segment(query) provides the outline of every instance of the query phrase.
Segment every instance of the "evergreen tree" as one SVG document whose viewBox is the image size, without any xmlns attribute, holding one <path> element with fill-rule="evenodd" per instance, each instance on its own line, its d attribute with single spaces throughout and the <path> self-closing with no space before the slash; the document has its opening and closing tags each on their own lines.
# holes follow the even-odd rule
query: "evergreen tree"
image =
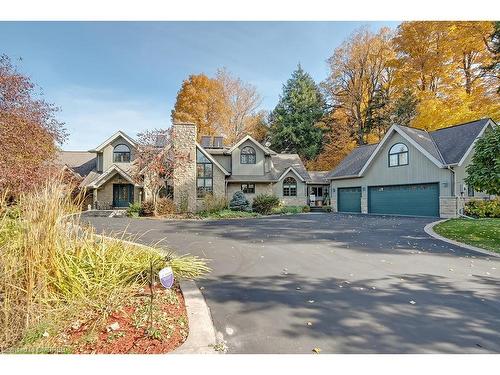
<svg viewBox="0 0 500 375">
<path fill-rule="evenodd" d="M 283 87 L 283 91 L 278 103 L 270 116 L 270 137 L 273 149 L 278 152 L 286 151 L 298 153 L 300 157 L 309 160 L 313 159 L 320 153 L 322 148 L 323 132 L 318 123 L 322 118 L 325 113 L 325 101 L 318 87 L 309 74 L 305 72 L 299 64 L 297 68 L 292 74 L 292 76 Z"/>
</svg>

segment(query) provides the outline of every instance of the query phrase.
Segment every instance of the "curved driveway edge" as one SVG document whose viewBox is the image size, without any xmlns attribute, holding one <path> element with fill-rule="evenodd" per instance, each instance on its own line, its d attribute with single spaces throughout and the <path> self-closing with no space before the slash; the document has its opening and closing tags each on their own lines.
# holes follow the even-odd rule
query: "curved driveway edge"
<svg viewBox="0 0 500 375">
<path fill-rule="evenodd" d="M 179 282 L 184 298 L 188 319 L 189 331 L 187 339 L 182 345 L 168 354 L 218 354 L 214 349 L 216 343 L 216 337 L 215 330 L 209 308 L 201 292 L 194 281 L 188 280 L 180 280 Z M 94 235 L 111 240 L 117 240 L 138 246 L 151 248 L 150 246 L 100 234 Z"/>
<path fill-rule="evenodd" d="M 171 353 L 173 354 L 216 354 L 214 347 L 216 343 L 216 335 L 210 312 L 203 296 L 194 281 L 180 281 L 180 286 L 184 296 L 189 324 L 189 332 L 187 340 L 178 348 Z"/>
<path fill-rule="evenodd" d="M 440 220 L 425 225 L 424 230 L 427 234 L 434 238 L 469 250 L 484 254 L 489 256 L 496 257 L 500 258 L 500 254 L 470 245 L 444 237 L 438 234 L 433 230 L 434 226 L 443 222 L 447 221 L 448 219 Z"/>
</svg>

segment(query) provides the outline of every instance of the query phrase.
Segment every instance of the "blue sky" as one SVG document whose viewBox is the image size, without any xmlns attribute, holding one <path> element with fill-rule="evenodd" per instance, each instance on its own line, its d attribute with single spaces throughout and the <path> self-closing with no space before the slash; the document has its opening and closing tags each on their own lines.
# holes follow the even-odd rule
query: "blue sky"
<svg viewBox="0 0 500 375">
<path fill-rule="evenodd" d="M 62 148 L 69 150 L 84 150 L 94 148 L 119 128 L 132 136 L 145 129 L 170 126 L 170 113 L 182 82 L 189 74 L 204 73 L 212 76 L 219 67 L 225 67 L 234 74 L 255 85 L 263 98 L 262 109 L 272 110 L 277 102 L 282 86 L 298 63 L 318 82 L 324 79 L 328 72 L 326 61 L 336 47 L 356 29 L 366 25 L 374 31 L 383 26 L 396 27 L 398 22 L 0 22 L 0 52 L 14 58 L 23 57 L 19 69 L 42 87 L 46 99 L 62 108 L 57 117 L 65 123 L 71 135 Z"/>
</svg>

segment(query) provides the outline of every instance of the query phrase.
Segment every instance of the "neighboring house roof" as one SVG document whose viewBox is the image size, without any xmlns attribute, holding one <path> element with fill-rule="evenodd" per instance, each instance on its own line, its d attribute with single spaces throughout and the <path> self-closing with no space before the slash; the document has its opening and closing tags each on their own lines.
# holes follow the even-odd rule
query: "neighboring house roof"
<svg viewBox="0 0 500 375">
<path fill-rule="evenodd" d="M 477 137 L 481 135 L 488 124 L 496 124 L 489 118 L 482 119 L 441 129 L 429 133 L 439 149 L 446 164 L 457 164 L 462 160 Z"/>
<path fill-rule="evenodd" d="M 135 147 L 136 143 L 133 139 L 123 132 L 123 131 L 119 130 L 93 150 L 90 150 L 90 152 L 100 152 L 110 143 L 116 139 L 120 137 L 124 138 L 128 142 L 133 146 Z"/>
<path fill-rule="evenodd" d="M 308 171 L 308 173 L 310 177 L 310 182 L 308 183 L 315 184 L 328 184 L 329 182 L 328 178 L 327 177 L 329 173 L 329 171 Z"/>
<path fill-rule="evenodd" d="M 57 156 L 56 161 L 56 165 L 66 166 L 76 173 L 82 177 L 87 176 L 92 170 L 96 168 L 97 161 L 96 154 L 94 153 L 83 151 L 60 151 Z"/>
<path fill-rule="evenodd" d="M 355 149 L 334 169 L 328 175 L 328 179 L 335 179 L 357 177 L 361 177 L 370 164 L 374 159 L 376 155 L 394 132 L 398 133 L 432 161 L 438 167 L 443 168 L 450 165 L 461 164 L 473 148 L 475 140 L 482 135 L 488 125 L 496 125 L 494 121 L 488 118 L 483 119 L 444 128 L 430 132 L 420 129 L 394 125 L 393 124 L 380 143 L 376 144 L 360 146 Z"/>
<path fill-rule="evenodd" d="M 357 147 L 349 154 L 328 174 L 328 178 L 331 179 L 353 177 L 358 177 L 359 173 L 370 157 L 378 145 L 379 144 L 371 144 Z"/>
</svg>

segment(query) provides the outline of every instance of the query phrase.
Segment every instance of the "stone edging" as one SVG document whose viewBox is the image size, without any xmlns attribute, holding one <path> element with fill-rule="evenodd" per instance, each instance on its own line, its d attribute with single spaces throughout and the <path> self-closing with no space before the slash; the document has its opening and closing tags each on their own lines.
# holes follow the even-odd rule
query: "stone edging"
<svg viewBox="0 0 500 375">
<path fill-rule="evenodd" d="M 189 332 L 188 336 L 185 342 L 171 353 L 176 354 L 218 354 L 214 349 L 216 342 L 216 335 L 209 308 L 200 290 L 192 280 L 180 280 L 179 283 L 184 297 L 188 320 Z M 112 240 L 116 240 L 137 246 L 151 248 L 150 246 L 100 234 L 95 235 Z"/>
<path fill-rule="evenodd" d="M 472 251 L 480 253 L 486 255 L 500 258 L 500 254 L 470 245 L 454 240 L 444 237 L 436 233 L 433 229 L 434 226 L 440 223 L 447 221 L 448 219 L 440 220 L 425 225 L 424 230 L 427 234 L 436 239 L 458 246 L 466 249 Z"/>
<path fill-rule="evenodd" d="M 180 280 L 179 283 L 183 294 L 187 313 L 189 330 L 188 336 L 185 342 L 171 353 L 176 354 L 217 354 L 214 348 L 217 342 L 215 330 L 209 308 L 201 292 L 193 280 Z M 151 248 L 150 246 L 126 240 L 95 233 L 95 235 L 104 239 L 115 240 L 136 246 Z M 72 216 L 76 214 L 70 214 L 64 217 Z"/>
</svg>

